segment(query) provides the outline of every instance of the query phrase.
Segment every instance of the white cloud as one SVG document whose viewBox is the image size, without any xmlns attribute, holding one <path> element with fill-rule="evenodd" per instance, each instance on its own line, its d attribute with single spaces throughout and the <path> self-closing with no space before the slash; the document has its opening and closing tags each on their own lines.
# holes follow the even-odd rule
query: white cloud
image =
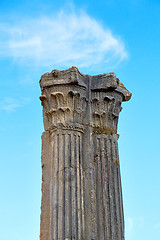
<svg viewBox="0 0 160 240">
<path fill-rule="evenodd" d="M 18 107 L 19 109 L 20 105 L 17 101 L 17 100 L 14 99 L 9 97 L 5 97 L 7 98 L 3 98 L 5 99 L 1 102 L 0 107 L 3 111 L 4 110 L 8 112 L 14 112 Z"/>
<path fill-rule="evenodd" d="M 28 64 L 37 64 L 40 66 L 55 65 L 67 67 L 72 65 L 76 65 L 79 67 L 86 67 L 104 64 L 107 65 L 115 65 L 128 57 L 123 43 L 119 37 L 115 37 L 109 29 L 105 29 L 100 23 L 83 12 L 76 14 L 73 11 L 68 14 L 62 11 L 56 15 L 50 16 L 45 16 L 35 19 L 30 19 L 22 20 L 17 23 L 9 24 L 0 24 L 0 57 L 10 57 L 17 61 L 23 61 Z"/>
<path fill-rule="evenodd" d="M 29 98 L 25 98 L 17 99 L 10 97 L 6 97 L 1 101 L 0 105 L 0 109 L 5 111 L 8 112 L 14 112 L 18 109 L 16 108 L 19 108 L 28 103 L 30 100 Z"/>
</svg>

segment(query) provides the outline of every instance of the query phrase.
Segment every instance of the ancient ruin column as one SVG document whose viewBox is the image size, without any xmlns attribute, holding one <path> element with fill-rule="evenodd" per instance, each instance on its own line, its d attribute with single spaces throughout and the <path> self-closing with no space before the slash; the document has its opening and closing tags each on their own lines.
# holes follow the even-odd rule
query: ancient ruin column
<svg viewBox="0 0 160 240">
<path fill-rule="evenodd" d="M 117 126 L 119 113 L 121 109 L 121 103 L 130 99 L 131 95 L 119 81 L 114 73 L 105 74 L 94 76 L 84 75 L 80 73 L 76 67 L 71 68 L 63 71 L 57 70 L 42 75 L 40 82 L 42 93 L 41 99 L 43 107 L 43 116 L 45 132 L 42 135 L 42 194 L 41 217 L 41 225 L 40 240 L 124 240 L 124 225 L 122 195 L 117 141 L 118 137 L 117 132 Z"/>
</svg>

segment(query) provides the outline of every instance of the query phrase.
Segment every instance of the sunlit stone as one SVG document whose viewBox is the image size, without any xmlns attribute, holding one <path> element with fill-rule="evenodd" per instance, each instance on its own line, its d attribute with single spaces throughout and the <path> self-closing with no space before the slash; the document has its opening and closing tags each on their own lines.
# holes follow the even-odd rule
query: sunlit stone
<svg viewBox="0 0 160 240">
<path fill-rule="evenodd" d="M 124 240 L 124 224 L 122 194 L 118 150 L 118 138 L 117 129 L 118 119 L 122 101 L 128 101 L 132 94 L 127 90 L 119 80 L 114 73 L 108 73 L 95 76 L 85 75 L 79 72 L 75 66 L 69 69 L 62 71 L 56 69 L 49 73 L 42 75 L 40 82 L 42 93 L 41 99 L 43 108 L 43 118 L 45 131 L 42 135 L 42 192 L 41 221 L 40 240 Z"/>
</svg>

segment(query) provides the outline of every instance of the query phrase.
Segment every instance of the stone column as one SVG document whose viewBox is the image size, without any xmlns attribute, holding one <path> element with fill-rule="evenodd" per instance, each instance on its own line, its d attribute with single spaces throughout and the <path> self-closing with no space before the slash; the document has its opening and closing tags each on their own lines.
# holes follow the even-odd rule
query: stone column
<svg viewBox="0 0 160 240">
<path fill-rule="evenodd" d="M 80 73 L 76 67 L 71 68 L 63 71 L 57 70 L 42 75 L 40 82 L 42 93 L 41 99 L 43 108 L 43 118 L 45 131 L 42 135 L 42 190 L 41 221 L 40 240 L 124 240 L 124 225 L 122 195 L 117 140 L 118 139 L 117 130 L 118 117 L 121 110 L 121 103 L 130 99 L 131 95 L 128 91 L 119 81 L 114 73 L 105 74 L 94 76 L 84 75 Z"/>
</svg>

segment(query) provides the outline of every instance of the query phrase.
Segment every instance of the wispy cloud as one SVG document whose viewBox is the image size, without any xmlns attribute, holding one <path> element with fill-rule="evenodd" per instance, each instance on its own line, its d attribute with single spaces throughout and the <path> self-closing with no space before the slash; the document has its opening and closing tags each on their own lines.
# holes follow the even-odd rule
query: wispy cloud
<svg viewBox="0 0 160 240">
<path fill-rule="evenodd" d="M 20 105 L 17 101 L 16 99 L 8 97 L 7 97 L 2 100 L 4 101 L 1 101 L 0 107 L 1 109 L 6 111 L 9 112 L 14 112 L 18 107 L 19 109 Z"/>
<path fill-rule="evenodd" d="M 26 104 L 31 100 L 26 98 L 20 99 L 18 99 L 10 97 L 5 97 L 2 101 L 1 99 L 0 108 L 0 109 L 5 111 L 8 112 L 14 112 L 19 108 Z"/>
<path fill-rule="evenodd" d="M 57 14 L 52 16 L 45 16 L 35 19 L 30 19 L 22 20 L 13 24 L 1 23 L 0 26 L 0 34 L 1 38 L 0 45 L 0 57 L 10 57 L 17 61 L 24 61 L 29 64 L 37 64 L 41 66 L 46 66 L 51 64 L 68 67 L 68 66 L 75 65 L 79 67 L 86 67 L 104 64 L 109 65 L 117 64 L 127 58 L 127 53 L 125 49 L 124 44 L 119 37 L 113 35 L 110 29 L 104 28 L 96 19 L 92 18 L 84 12 L 78 12 L 78 14 L 74 12 L 68 13 L 62 11 Z"/>
</svg>

